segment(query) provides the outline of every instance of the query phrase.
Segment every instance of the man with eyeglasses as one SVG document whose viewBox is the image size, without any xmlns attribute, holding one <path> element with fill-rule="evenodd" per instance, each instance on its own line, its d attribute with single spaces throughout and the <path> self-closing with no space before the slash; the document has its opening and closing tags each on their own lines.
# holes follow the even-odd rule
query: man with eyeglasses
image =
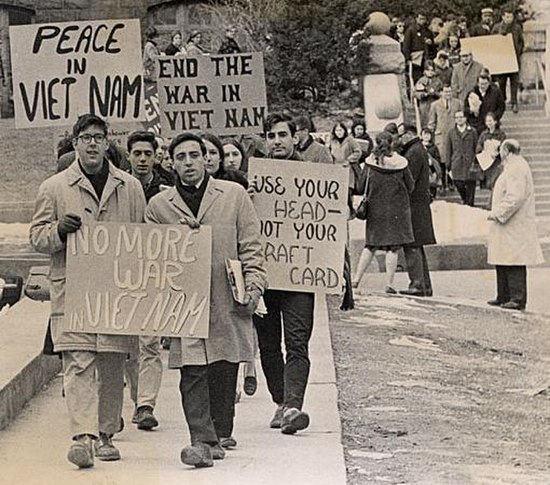
<svg viewBox="0 0 550 485">
<path fill-rule="evenodd" d="M 120 460 L 120 451 L 112 444 L 112 437 L 120 428 L 123 394 L 123 375 L 124 361 L 131 348 L 132 336 L 69 332 L 63 330 L 66 258 L 66 246 L 68 235 L 77 231 L 84 224 L 96 222 L 142 222 L 145 208 L 145 198 L 140 182 L 129 174 L 118 169 L 106 159 L 105 154 L 108 146 L 106 122 L 92 113 L 80 116 L 73 128 L 73 142 L 77 159 L 65 170 L 49 178 L 40 186 L 30 230 L 30 239 L 35 250 L 51 255 L 50 277 L 51 281 L 51 331 L 55 351 L 62 353 L 65 396 L 70 418 L 70 428 L 73 441 L 68 453 L 68 460 L 80 468 L 88 468 L 94 466 L 94 455 L 102 461 Z"/>
</svg>

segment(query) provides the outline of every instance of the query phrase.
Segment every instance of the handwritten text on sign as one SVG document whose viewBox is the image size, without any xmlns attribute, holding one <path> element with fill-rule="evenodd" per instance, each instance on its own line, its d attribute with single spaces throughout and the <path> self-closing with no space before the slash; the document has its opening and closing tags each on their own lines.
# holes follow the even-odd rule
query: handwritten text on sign
<svg viewBox="0 0 550 485">
<path fill-rule="evenodd" d="M 18 128 L 72 124 L 79 115 L 90 112 L 113 121 L 141 121 L 143 106 L 143 90 L 140 29 L 139 20 L 122 20 L 86 21 L 15 26 L 9 28 L 14 87 L 15 123 Z"/>
<path fill-rule="evenodd" d="M 206 225 L 195 231 L 183 225 L 156 225 L 113 223 L 95 223 L 83 226 L 68 238 L 65 313 L 65 330 L 73 332 L 206 338 L 208 333 L 210 298 L 211 230 Z"/>
<path fill-rule="evenodd" d="M 266 94 L 263 57 L 262 53 L 249 53 L 230 55 L 216 55 L 193 57 L 161 57 L 158 61 L 158 92 L 161 111 L 161 123 L 163 136 L 172 137 L 182 131 L 191 130 L 213 131 L 220 135 L 231 134 L 257 133 L 262 131 L 262 124 L 266 111 Z"/>
<path fill-rule="evenodd" d="M 334 165 L 321 165 L 312 163 L 250 158 L 249 179 L 257 190 L 253 201 L 260 220 L 269 279 L 269 288 L 275 289 L 337 293 L 341 291 L 346 237 L 347 200 L 349 169 Z"/>
</svg>

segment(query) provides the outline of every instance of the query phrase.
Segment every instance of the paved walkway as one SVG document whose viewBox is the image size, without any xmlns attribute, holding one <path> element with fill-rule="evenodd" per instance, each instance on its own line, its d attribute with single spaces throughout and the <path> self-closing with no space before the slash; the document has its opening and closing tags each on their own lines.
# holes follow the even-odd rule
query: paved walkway
<svg viewBox="0 0 550 485">
<path fill-rule="evenodd" d="M 225 460 L 216 462 L 213 468 L 197 470 L 181 464 L 179 458 L 180 450 L 188 441 L 177 385 L 179 372 L 166 370 L 156 411 L 160 424 L 158 430 L 150 432 L 138 431 L 130 423 L 133 407 L 127 396 L 125 403 L 124 414 L 128 428 L 115 438 L 123 459 L 119 462 L 106 463 L 96 460 L 96 466 L 88 470 L 78 470 L 65 459 L 69 442 L 67 411 L 61 395 L 61 377 L 56 378 L 51 386 L 33 400 L 20 417 L 0 434 L 0 457 L 1 483 L 28 485 L 80 484 L 87 485 L 168 485 L 172 484 L 209 485 L 315 485 L 320 484 L 345 485 L 346 478 L 337 405 L 337 393 L 325 302 L 319 297 L 311 348 L 312 370 L 304 409 L 311 415 L 311 424 L 308 429 L 293 436 L 287 436 L 267 426 L 275 409 L 266 389 L 258 363 L 259 385 L 258 392 L 252 397 L 244 396 L 236 407 L 236 423 L 234 435 L 238 442 L 238 448 L 228 452 Z"/>
<path fill-rule="evenodd" d="M 451 298 L 454 303 L 460 302 L 472 305 L 486 305 L 486 301 L 492 299 L 496 296 L 496 274 L 494 270 L 469 270 L 465 271 L 434 271 L 430 273 L 434 290 L 434 298 Z M 528 284 L 528 294 L 527 311 L 546 314 L 550 315 L 550 299 L 549 295 L 550 279 L 550 268 L 528 268 L 527 272 Z M 359 290 L 365 292 L 377 292 L 384 291 L 386 277 L 385 273 L 366 273 L 363 277 Z M 397 290 L 406 288 L 408 284 L 408 276 L 406 272 L 398 272 L 396 276 L 394 285 Z"/>
</svg>

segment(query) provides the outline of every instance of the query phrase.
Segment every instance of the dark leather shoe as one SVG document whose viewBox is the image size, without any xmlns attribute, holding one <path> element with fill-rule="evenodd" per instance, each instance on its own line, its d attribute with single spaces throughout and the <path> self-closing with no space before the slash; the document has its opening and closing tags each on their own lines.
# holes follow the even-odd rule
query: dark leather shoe
<svg viewBox="0 0 550 485">
<path fill-rule="evenodd" d="M 400 290 L 399 293 L 403 295 L 413 296 L 417 296 L 422 297 L 427 296 L 423 290 L 412 288 L 410 289 Z"/>
<path fill-rule="evenodd" d="M 487 304 L 493 306 L 500 306 L 503 304 L 500 300 L 496 299 L 493 299 L 495 300 L 491 300 L 487 301 Z"/>
<path fill-rule="evenodd" d="M 502 309 L 513 310 L 521 310 L 525 309 L 518 303 L 513 301 L 509 301 L 509 302 L 502 304 L 501 307 Z"/>
<path fill-rule="evenodd" d="M 219 443 L 214 445 L 210 445 L 211 451 L 211 453 L 213 460 L 222 460 L 225 458 L 226 452 Z"/>
<path fill-rule="evenodd" d="M 289 408 L 284 411 L 281 427 L 281 432 L 284 434 L 294 434 L 298 431 L 302 430 L 308 427 L 310 420 L 308 414 L 295 408 Z"/>
<path fill-rule="evenodd" d="M 151 430 L 158 426 L 158 422 L 154 415 L 151 407 L 147 406 L 143 406 L 138 408 L 137 415 L 137 428 L 141 430 Z"/>
</svg>

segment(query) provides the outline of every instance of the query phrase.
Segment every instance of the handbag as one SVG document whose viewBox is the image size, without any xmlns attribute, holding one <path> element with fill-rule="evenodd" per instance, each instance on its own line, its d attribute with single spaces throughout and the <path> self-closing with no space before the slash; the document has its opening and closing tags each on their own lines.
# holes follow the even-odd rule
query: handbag
<svg viewBox="0 0 550 485">
<path fill-rule="evenodd" d="M 365 191 L 362 199 L 360 203 L 355 212 L 356 218 L 362 220 L 367 220 L 368 204 L 367 194 L 368 190 L 368 184 L 370 176 L 370 169 L 369 167 L 365 184 Z"/>
</svg>

